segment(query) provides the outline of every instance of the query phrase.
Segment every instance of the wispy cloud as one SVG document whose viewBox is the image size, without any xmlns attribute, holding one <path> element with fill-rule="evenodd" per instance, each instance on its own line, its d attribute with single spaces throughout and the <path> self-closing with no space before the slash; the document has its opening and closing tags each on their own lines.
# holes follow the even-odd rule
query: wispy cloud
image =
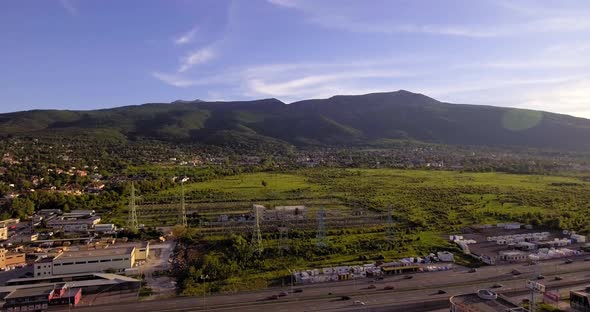
<svg viewBox="0 0 590 312">
<path fill-rule="evenodd" d="M 78 10 L 76 6 L 72 3 L 72 0 L 59 0 L 59 4 L 71 15 L 73 16 L 77 16 L 78 14 Z"/>
<path fill-rule="evenodd" d="M 192 86 L 196 84 L 196 80 L 191 80 L 181 76 L 174 74 L 169 74 L 157 72 L 155 72 L 151 75 L 161 81 L 165 82 L 167 84 L 177 87 L 187 87 Z"/>
<path fill-rule="evenodd" d="M 277 6 L 290 8 L 294 8 L 298 6 L 297 0 L 266 0 L 270 3 Z"/>
<path fill-rule="evenodd" d="M 515 18 L 493 22 L 451 24 L 453 23 L 420 23 L 418 18 L 414 18 L 409 22 L 405 22 L 401 19 L 395 18 L 364 18 L 360 15 L 356 14 L 357 10 L 351 10 L 347 6 L 327 8 L 317 3 L 298 0 L 266 0 L 274 5 L 285 8 L 295 9 L 305 14 L 307 21 L 322 27 L 359 33 L 396 34 L 402 33 L 415 34 L 438 35 L 461 37 L 484 38 L 514 36 L 535 33 L 560 33 L 590 31 L 590 21 L 587 17 L 589 12 L 581 12 L 574 8 L 548 7 L 512 1 L 505 1 L 491 2 L 498 9 L 510 12 L 517 15 Z M 377 10 L 368 16 L 380 16 Z M 362 9 L 374 10 L 365 6 Z"/>
<path fill-rule="evenodd" d="M 180 69 L 179 67 L 178 72 L 184 72 L 190 69 L 194 66 L 206 63 L 215 58 L 216 56 L 214 49 L 210 47 L 206 47 L 195 51 L 191 53 L 182 59 Z"/>
<path fill-rule="evenodd" d="M 175 45 L 184 45 L 189 43 L 192 42 L 195 36 L 199 30 L 199 28 L 195 26 L 191 30 L 176 37 L 173 41 Z"/>
</svg>

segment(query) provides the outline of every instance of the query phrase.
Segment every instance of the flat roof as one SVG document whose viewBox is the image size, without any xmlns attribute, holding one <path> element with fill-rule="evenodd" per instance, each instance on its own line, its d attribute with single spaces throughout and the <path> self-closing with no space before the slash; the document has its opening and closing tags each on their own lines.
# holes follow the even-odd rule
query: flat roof
<svg viewBox="0 0 590 312">
<path fill-rule="evenodd" d="M 23 288 L 17 289 L 11 293 L 6 296 L 5 299 L 10 299 L 26 297 L 37 296 L 49 296 L 53 289 L 53 287 L 47 286 L 38 286 L 40 287 L 27 288 Z"/>
<path fill-rule="evenodd" d="M 54 280 L 59 280 L 74 279 L 78 277 L 88 277 L 87 281 L 112 280 L 125 281 L 129 281 L 133 282 L 138 280 L 130 277 L 111 273 L 76 273 L 78 274 L 56 275 L 42 277 L 20 278 L 11 279 L 6 282 L 6 284 L 12 284 L 20 282 L 30 282 L 30 284 L 34 284 L 34 282 L 39 282 L 48 281 L 48 283 L 55 284 Z"/>
<path fill-rule="evenodd" d="M 53 261 L 76 259 L 88 258 L 93 257 L 116 256 L 130 255 L 136 247 L 111 248 L 105 248 L 85 250 L 71 251 L 67 251 L 55 257 Z"/>
<path fill-rule="evenodd" d="M 504 312 L 508 311 L 519 312 L 526 312 L 527 310 L 523 308 L 500 296 L 495 299 L 483 299 L 479 297 L 477 293 L 468 294 L 455 296 L 450 299 L 453 304 L 458 305 L 462 305 L 468 307 L 473 310 L 481 312 Z"/>
</svg>

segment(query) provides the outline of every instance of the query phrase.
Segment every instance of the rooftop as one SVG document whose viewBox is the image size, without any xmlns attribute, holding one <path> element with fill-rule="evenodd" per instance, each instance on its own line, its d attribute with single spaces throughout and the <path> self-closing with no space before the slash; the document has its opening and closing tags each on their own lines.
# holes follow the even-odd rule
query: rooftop
<svg viewBox="0 0 590 312">
<path fill-rule="evenodd" d="M 451 297 L 450 302 L 458 306 L 462 306 L 467 307 L 472 310 L 482 312 L 526 312 L 527 310 L 511 302 L 507 299 L 501 296 L 497 296 L 497 298 L 493 299 L 486 299 L 482 298 L 476 293 L 469 293 L 471 294 L 460 295 Z"/>
<path fill-rule="evenodd" d="M 84 250 L 72 251 L 68 251 L 56 256 L 54 260 L 79 259 L 83 258 L 96 257 L 113 256 L 117 256 L 130 255 L 133 251 L 135 247 L 125 247 L 123 248 L 107 248 Z"/>
<path fill-rule="evenodd" d="M 53 289 L 53 287 L 45 286 L 39 286 L 41 287 L 25 288 L 17 289 L 11 293 L 6 296 L 5 299 L 11 299 L 27 297 L 38 296 L 49 296 Z"/>
<path fill-rule="evenodd" d="M 121 275 L 108 273 L 77 273 L 79 274 L 57 275 L 41 277 L 21 278 L 12 279 L 7 281 L 6 284 L 8 286 L 12 286 L 20 284 L 25 285 L 38 284 L 45 283 L 53 285 L 56 283 L 60 283 L 66 280 L 78 282 L 83 281 L 93 281 L 97 283 L 101 283 L 101 281 L 109 281 L 132 282 L 139 281 L 133 278 Z"/>
</svg>

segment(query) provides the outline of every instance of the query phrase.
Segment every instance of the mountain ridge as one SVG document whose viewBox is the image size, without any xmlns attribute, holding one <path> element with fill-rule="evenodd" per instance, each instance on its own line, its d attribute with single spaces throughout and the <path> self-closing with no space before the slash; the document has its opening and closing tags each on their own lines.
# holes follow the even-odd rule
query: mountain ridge
<svg viewBox="0 0 590 312">
<path fill-rule="evenodd" d="M 483 105 L 455 104 L 440 101 L 422 94 L 400 90 L 392 92 L 373 93 L 361 95 L 338 95 L 325 99 L 302 100 L 288 104 L 274 98 L 245 101 L 220 101 L 212 102 L 197 100 L 192 101 L 178 100 L 171 103 L 150 103 L 87 111 L 65 110 L 37 110 L 0 114 L 0 136 L 17 135 L 62 135 L 68 131 L 92 135 L 103 130 L 115 133 L 126 139 L 146 138 L 174 142 L 192 142 L 224 146 L 256 147 L 260 145 L 309 146 L 354 146 L 375 145 L 388 140 L 412 140 L 439 144 L 505 146 L 517 146 L 537 148 L 590 151 L 590 120 L 562 114 L 523 109 Z"/>
</svg>

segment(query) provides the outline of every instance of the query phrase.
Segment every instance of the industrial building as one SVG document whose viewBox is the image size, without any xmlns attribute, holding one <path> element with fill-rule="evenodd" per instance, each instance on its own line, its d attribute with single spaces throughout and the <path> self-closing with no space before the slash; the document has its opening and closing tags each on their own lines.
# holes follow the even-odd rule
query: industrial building
<svg viewBox="0 0 590 312">
<path fill-rule="evenodd" d="M 264 220 L 285 220 L 289 221 L 298 220 L 302 220 L 305 218 L 307 207 L 302 205 L 296 206 L 277 206 L 272 209 L 265 209 L 263 216 Z"/>
<path fill-rule="evenodd" d="M 52 286 L 50 285 L 27 288 L 15 289 L 11 291 L 1 293 L 0 297 L 3 302 L 2 305 L 2 311 L 10 312 L 25 311 L 46 311 L 50 306 L 59 305 L 69 305 L 74 306 L 78 304 L 81 298 L 82 292 L 80 288 L 69 288 L 64 283 Z"/>
<path fill-rule="evenodd" d="M 46 222 L 47 226 L 48 227 L 56 231 L 71 232 L 81 233 L 85 233 L 93 229 L 95 225 L 101 221 L 101 217 L 90 213 L 71 213 L 69 214 L 64 214 L 51 219 Z"/>
<path fill-rule="evenodd" d="M 528 310 L 512 302 L 506 298 L 489 290 L 481 290 L 476 293 L 472 293 L 450 297 L 450 301 L 451 305 L 450 312 L 508 312 L 506 311 L 515 312 L 527 312 Z"/>
<path fill-rule="evenodd" d="M 135 247 L 128 248 L 108 248 L 84 250 L 72 251 L 67 251 L 59 254 L 53 258 L 42 259 L 34 264 L 34 277 L 41 277 L 57 275 L 62 275 L 93 272 L 103 272 L 107 270 L 112 270 L 116 272 L 123 272 L 127 269 L 133 267 L 135 260 Z"/>
<path fill-rule="evenodd" d="M 577 291 L 570 291 L 570 304 L 571 308 L 575 311 L 582 312 L 590 312 L 590 285 L 584 289 Z"/>
<path fill-rule="evenodd" d="M 45 258 L 38 261 L 34 264 L 34 276 L 39 277 L 94 272 L 103 272 L 108 270 L 122 273 L 126 270 L 134 267 L 136 261 L 146 261 L 149 254 L 149 243 L 145 242 L 140 244 L 131 244 L 120 247 L 111 246 L 104 248 L 89 249 L 68 251 L 59 254 L 52 258 Z"/>
<path fill-rule="evenodd" d="M 129 292 L 134 293 L 139 290 L 141 283 L 139 280 L 120 275 L 104 273 L 96 273 L 92 274 L 81 274 L 65 275 L 57 277 L 24 278 L 20 278 L 7 281 L 6 286 L 0 287 L 0 311 L 5 312 L 10 311 L 14 312 L 19 311 L 45 311 L 52 306 L 68 304 L 76 305 L 80 300 L 82 295 L 95 294 L 103 294 L 107 292 L 115 292 L 122 293 Z"/>
</svg>

